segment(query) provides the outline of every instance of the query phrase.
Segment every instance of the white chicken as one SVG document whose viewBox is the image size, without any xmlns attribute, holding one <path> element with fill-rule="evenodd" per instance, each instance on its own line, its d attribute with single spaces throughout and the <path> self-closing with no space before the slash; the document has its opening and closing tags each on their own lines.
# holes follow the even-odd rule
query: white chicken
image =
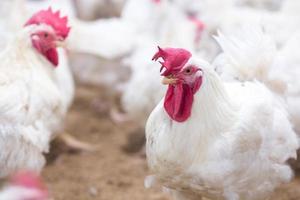
<svg viewBox="0 0 300 200">
<path fill-rule="evenodd" d="M 72 31 L 69 39 L 70 43 L 69 45 L 71 50 L 77 52 L 90 54 L 109 59 L 113 59 L 127 55 L 134 49 L 136 40 L 139 35 L 147 34 L 151 35 L 157 32 L 158 19 L 161 19 L 163 14 L 164 6 L 159 6 L 151 0 L 129 0 L 124 7 L 121 15 L 122 16 L 108 19 L 99 19 L 94 21 L 88 22 L 80 20 L 75 20 L 71 22 L 72 26 Z M 154 12 L 156 16 L 152 16 Z"/>
<path fill-rule="evenodd" d="M 64 126 L 64 118 L 68 110 L 73 102 L 75 90 L 73 75 L 71 71 L 70 66 L 69 57 L 65 48 L 59 48 L 58 46 L 57 50 L 59 59 L 58 67 L 54 72 L 54 80 L 58 87 L 60 91 L 63 98 L 62 106 L 62 115 L 58 116 L 56 122 L 51 125 L 52 134 L 51 139 L 55 138 L 58 134 L 60 140 L 62 140 L 70 149 L 89 151 L 95 151 L 96 147 L 84 142 L 80 141 L 72 137 L 69 133 L 63 132 Z M 62 14 L 70 17 L 71 21 L 75 20 L 75 9 L 71 0 L 48 0 L 38 1 L 14 0 L 14 7 L 15 13 L 24 13 L 27 17 L 27 15 L 31 15 L 40 10 L 45 9 L 52 8 L 51 5 L 54 4 L 54 7 L 62 11 Z M 13 18 L 18 21 L 23 20 L 24 17 L 20 19 L 17 18 L 20 17 L 20 14 Z M 63 47 L 70 49 L 70 46 L 63 44 Z M 77 42 L 76 39 L 72 42 Z M 72 44 L 71 42 L 68 44 Z"/>
<path fill-rule="evenodd" d="M 3 11 L 3 25 L 0 20 L 0 33 L 2 37 L 0 44 L 0 48 L 4 48 L 11 39 L 21 30 L 23 25 L 25 24 L 24 15 L 29 17 L 41 9 L 45 8 L 45 9 L 49 8 L 50 1 L 35 2 L 28 2 L 24 0 L 16 0 L 12 1 L 6 1 L 2 2 L 3 6 L 7 10 Z M 58 85 L 64 96 L 64 105 L 66 111 L 69 108 L 73 101 L 74 95 L 74 82 L 72 74 L 69 65 L 69 63 L 66 51 L 62 48 L 58 48 L 58 52 L 60 60 L 58 64 L 59 67 L 55 70 L 56 82 Z M 64 13 L 70 13 L 71 17 L 73 12 L 70 8 L 70 1 L 66 1 L 65 0 L 56 5 L 56 7 L 61 7 L 64 11 Z M 4 12 L 6 11 L 11 13 L 10 15 Z M 4 32 L 1 32 L 2 28 Z"/>
<path fill-rule="evenodd" d="M 300 41 L 300 31 L 292 36 L 289 41 L 284 44 L 281 48 L 278 48 L 274 40 L 270 35 L 263 31 L 262 27 L 258 26 L 253 26 L 249 27 L 245 27 L 238 32 L 226 35 L 220 33 L 216 38 L 221 47 L 223 52 L 215 62 L 215 66 L 224 79 L 229 80 L 249 81 L 258 80 L 264 83 L 275 93 L 283 98 L 286 102 L 290 117 L 296 131 L 300 134 L 300 114 L 299 110 L 300 102 L 300 84 L 299 80 L 300 70 L 299 71 L 300 62 L 298 52 L 299 48 L 298 45 Z"/>
<path fill-rule="evenodd" d="M 72 56 L 72 67 L 76 77 L 80 82 L 105 85 L 110 87 L 115 86 L 117 90 L 119 86 L 128 78 L 125 67 L 122 67 L 121 58 L 128 55 L 134 48 L 138 29 L 136 24 L 129 20 L 127 20 L 122 17 L 113 17 L 115 18 L 103 19 L 98 19 L 94 21 L 85 21 L 74 18 L 70 20 L 72 27 L 72 31 L 68 39 L 68 46 L 73 55 Z M 89 2 L 82 1 L 82 3 L 87 3 Z"/>
<path fill-rule="evenodd" d="M 74 19 L 71 23 L 72 27 L 72 31 L 68 40 L 68 46 L 72 52 L 76 52 L 90 54 L 94 55 L 108 59 L 112 59 L 123 56 L 130 52 L 133 48 L 134 43 L 134 39 L 136 35 L 135 27 L 130 23 L 125 22 L 127 21 L 122 21 L 117 18 L 113 18 L 109 19 L 101 19 L 94 21 L 88 22 Z"/>
<path fill-rule="evenodd" d="M 184 49 L 166 48 L 158 51 L 152 59 L 156 60 L 162 57 L 163 83 L 169 85 L 165 97 L 152 112 L 146 126 L 147 148 L 147 158 L 150 169 L 154 174 L 154 180 L 166 187 L 177 200 L 197 200 L 203 198 L 233 200 L 262 200 L 267 198 L 273 190 L 282 184 L 289 182 L 293 176 L 292 170 L 285 162 L 292 157 L 296 157 L 296 150 L 299 146 L 297 137 L 288 119 L 284 104 L 276 97 L 262 84 L 257 82 L 233 83 L 223 83 L 216 73 L 208 63 L 194 58 L 190 52 Z"/>
<path fill-rule="evenodd" d="M 45 200 L 49 199 L 49 195 L 47 189 L 41 180 L 41 179 L 37 174 L 27 171 L 23 171 L 13 175 L 13 176 L 9 182 L 9 184 L 4 187 L 0 192 L 0 200 Z"/>
<path fill-rule="evenodd" d="M 61 18 L 58 12 L 54 13 L 51 9 L 40 11 L 33 15 L 27 22 L 25 27 L 19 32 L 15 38 L 8 43 L 6 49 L 0 53 L 0 57 L 2 61 L 0 65 L 1 76 L 0 81 L 0 89 L 2 96 L 0 103 L 1 116 L 0 131 L 1 139 L 0 143 L 1 154 L 0 171 L 0 176 L 4 177 L 21 169 L 27 169 L 39 172 L 45 163 L 43 153 L 48 151 L 49 140 L 54 137 L 54 133 L 61 125 L 71 99 L 66 97 L 64 92 L 69 91 L 72 84 L 67 83 L 64 85 L 65 81 L 70 81 L 62 76 L 58 76 L 55 68 L 64 60 L 60 60 L 57 48 L 60 43 L 67 37 L 70 29 L 67 25 L 67 17 Z"/>
</svg>

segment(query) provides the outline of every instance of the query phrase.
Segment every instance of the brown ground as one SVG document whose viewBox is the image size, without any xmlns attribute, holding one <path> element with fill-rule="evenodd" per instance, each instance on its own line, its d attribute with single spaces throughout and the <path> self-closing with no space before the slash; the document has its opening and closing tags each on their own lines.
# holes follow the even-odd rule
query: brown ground
<svg viewBox="0 0 300 200">
<path fill-rule="evenodd" d="M 108 99 L 109 93 L 104 89 L 98 88 L 91 86 L 78 86 L 75 102 L 66 120 L 66 130 L 78 138 L 91 143 L 99 145 L 99 151 L 92 153 L 75 153 L 67 152 L 59 145 L 54 145 L 52 149 L 51 161 L 43 172 L 43 176 L 55 200 L 156 200 L 169 200 L 169 198 L 158 189 L 152 189 L 146 190 L 143 185 L 144 177 L 148 174 L 146 162 L 144 157 L 138 154 L 132 154 L 126 153 L 123 148 L 126 143 L 128 138 L 135 127 L 131 124 L 126 124 L 117 126 L 108 118 L 108 108 L 110 104 Z M 300 200 L 300 182 L 297 180 L 285 188 L 278 191 L 272 200 Z M 59 155 L 55 160 L 54 158 Z"/>
</svg>

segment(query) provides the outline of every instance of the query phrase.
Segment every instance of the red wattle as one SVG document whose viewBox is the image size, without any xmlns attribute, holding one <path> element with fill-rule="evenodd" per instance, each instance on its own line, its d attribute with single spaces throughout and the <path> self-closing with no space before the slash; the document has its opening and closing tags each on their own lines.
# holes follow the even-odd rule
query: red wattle
<svg viewBox="0 0 300 200">
<path fill-rule="evenodd" d="M 183 122 L 187 120 L 190 117 L 193 103 L 194 95 L 192 89 L 186 84 L 179 84 L 175 85 L 169 85 L 165 98 L 164 105 L 164 107 L 170 118 L 178 122 Z"/>
<path fill-rule="evenodd" d="M 58 58 L 58 53 L 56 49 L 54 48 L 49 49 L 48 51 L 46 51 L 45 55 L 47 58 L 54 66 L 58 66 L 59 61 Z"/>
<path fill-rule="evenodd" d="M 48 61 L 52 63 L 55 67 L 58 66 L 59 60 L 58 56 L 58 52 L 57 52 L 56 48 L 53 48 L 46 50 L 43 49 L 41 43 L 39 41 L 33 40 L 32 43 L 33 43 L 33 47 L 40 53 L 45 57 L 46 57 Z"/>
</svg>

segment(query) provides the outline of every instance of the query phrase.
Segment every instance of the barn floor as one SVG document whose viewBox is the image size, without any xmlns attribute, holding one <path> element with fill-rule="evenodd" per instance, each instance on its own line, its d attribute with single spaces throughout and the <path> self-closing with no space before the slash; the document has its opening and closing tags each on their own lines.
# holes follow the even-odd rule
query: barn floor
<svg viewBox="0 0 300 200">
<path fill-rule="evenodd" d="M 53 144 L 51 153 L 48 164 L 43 172 L 43 177 L 48 186 L 52 196 L 56 200 L 91 200 L 95 199 L 100 200 L 168 200 L 169 198 L 158 189 L 145 189 L 143 184 L 144 178 L 148 173 L 145 157 L 137 153 L 128 153 L 128 149 L 124 151 L 124 147 L 128 143 L 128 139 L 136 127 L 131 124 L 116 125 L 108 118 L 108 108 L 112 99 L 109 99 L 110 94 L 108 90 L 99 88 L 92 86 L 79 86 L 77 90 L 75 102 L 66 120 L 66 131 L 80 139 L 87 142 L 99 145 L 99 151 L 90 153 L 69 152 L 60 144 Z M 272 200 L 300 200 L 300 180 L 297 179 L 289 185 L 277 191 Z M 137 141 L 137 149 L 140 144 Z"/>
</svg>

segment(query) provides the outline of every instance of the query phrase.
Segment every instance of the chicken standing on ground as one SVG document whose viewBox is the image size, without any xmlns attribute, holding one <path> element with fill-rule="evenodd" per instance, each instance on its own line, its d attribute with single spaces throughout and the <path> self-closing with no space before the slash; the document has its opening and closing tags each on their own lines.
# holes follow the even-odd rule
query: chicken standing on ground
<svg viewBox="0 0 300 200">
<path fill-rule="evenodd" d="M 54 133 L 60 129 L 69 106 L 72 101 L 73 82 L 64 69 L 56 69 L 60 62 L 62 65 L 65 61 L 60 59 L 60 55 L 57 48 L 67 38 L 70 29 L 67 25 L 67 17 L 60 18 L 59 12 L 54 12 L 50 9 L 40 11 L 33 15 L 27 22 L 24 28 L 19 32 L 15 38 L 6 45 L 6 49 L 1 52 L 0 57 L 1 61 L 0 68 L 0 92 L 2 97 L 0 103 L 1 116 L 0 129 L 1 140 L 0 141 L 1 158 L 0 167 L 0 177 L 4 177 L 21 169 L 27 169 L 39 172 L 45 164 L 43 153 L 48 152 L 49 144 L 50 140 L 55 136 Z"/>
<path fill-rule="evenodd" d="M 162 58 L 163 83 L 169 85 L 165 97 L 157 106 L 149 117 L 146 127 L 148 165 L 154 174 L 153 178 L 146 179 L 146 186 L 152 183 L 147 181 L 156 181 L 164 186 L 177 200 L 198 200 L 204 197 L 213 199 L 236 200 L 259 200 L 266 199 L 275 188 L 290 181 L 294 175 L 286 162 L 290 158 L 296 158 L 296 150 L 299 146 L 297 137 L 288 119 L 286 111 L 280 100 L 276 97 L 262 84 L 257 82 L 233 83 L 223 83 L 209 64 L 193 57 L 189 51 L 183 49 L 165 48 L 156 53 L 153 59 Z"/>
<path fill-rule="evenodd" d="M 75 88 L 73 76 L 71 72 L 68 55 L 66 49 L 57 47 L 57 51 L 59 60 L 56 70 L 53 71 L 55 77 L 54 79 L 61 93 L 63 99 L 62 106 L 63 104 L 62 113 L 63 113 L 53 126 L 52 132 L 56 134 L 52 134 L 51 138 L 53 138 L 59 133 L 63 131 L 63 120 L 74 99 L 74 92 Z M 22 30 L 22 25 L 19 24 L 25 24 L 24 16 L 33 15 L 37 12 L 43 7 L 50 3 L 50 1 L 36 2 L 27 2 L 24 0 L 15 0 L 10 2 L 9 1 L 11 15 L 6 16 L 3 20 L 6 23 L 2 24 L 0 22 L 0 30 L 3 41 L 4 42 L 0 42 L 0 47 L 6 47 L 9 43 L 9 41 L 13 39 L 18 32 Z M 62 139 L 65 144 L 70 148 L 76 150 L 83 150 L 92 151 L 96 149 L 96 147 L 86 143 L 77 140 L 67 133 L 59 134 L 59 139 Z M 71 7 L 71 2 L 68 0 L 56 4 L 55 7 L 61 7 L 64 13 L 68 13 L 67 15 L 71 17 L 75 15 Z M 63 48 L 68 45 L 62 44 Z M 1 32 L 2 28 L 6 32 Z M 10 25 L 14 23 L 14 26 Z"/>
</svg>

